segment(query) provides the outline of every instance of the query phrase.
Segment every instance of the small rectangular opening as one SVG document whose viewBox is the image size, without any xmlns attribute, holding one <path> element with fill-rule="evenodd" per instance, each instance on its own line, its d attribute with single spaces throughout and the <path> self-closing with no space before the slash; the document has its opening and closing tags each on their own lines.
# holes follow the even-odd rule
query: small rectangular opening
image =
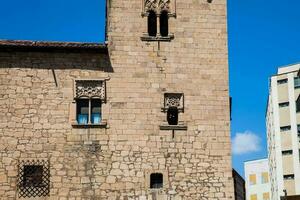
<svg viewBox="0 0 300 200">
<path fill-rule="evenodd" d="M 288 82 L 288 79 L 280 79 L 282 80 L 278 80 L 277 83 L 280 84 L 284 84 Z"/>
<path fill-rule="evenodd" d="M 162 188 L 163 186 L 163 174 L 159 173 L 152 173 L 150 176 L 150 188 L 156 189 L 158 188 Z"/>
<path fill-rule="evenodd" d="M 294 179 L 294 174 L 288 174 L 290 175 L 285 175 L 283 176 L 284 180 L 290 180 Z"/>
<path fill-rule="evenodd" d="M 29 186 L 37 187 L 42 186 L 43 182 L 43 166 L 41 165 L 25 165 L 24 168 L 23 185 L 25 187 L 31 187 Z"/>
<path fill-rule="evenodd" d="M 287 131 L 291 130 L 291 126 L 282 126 L 281 128 L 280 126 L 280 131 Z"/>
<path fill-rule="evenodd" d="M 291 150 L 284 150 L 286 151 L 282 151 L 282 155 L 292 155 L 293 153 L 293 151 Z"/>
</svg>

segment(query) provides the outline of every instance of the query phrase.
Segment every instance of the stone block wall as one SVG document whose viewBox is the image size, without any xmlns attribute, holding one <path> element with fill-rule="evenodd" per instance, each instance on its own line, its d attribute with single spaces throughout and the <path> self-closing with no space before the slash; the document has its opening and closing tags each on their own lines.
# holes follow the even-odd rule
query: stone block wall
<svg viewBox="0 0 300 200">
<path fill-rule="evenodd" d="M 215 0 L 210 4 L 205 0 L 176 0 L 176 18 L 170 17 L 170 33 L 174 33 L 174 39 L 169 42 L 152 42 L 142 41 L 141 37 L 147 30 L 147 20 L 142 15 L 142 0 L 109 0 L 108 5 L 108 46 L 109 54 L 96 52 L 75 52 L 67 50 L 59 51 L 37 51 L 1 50 L 0 55 L 0 193 L 1 199 L 18 199 L 17 184 L 18 164 L 22 160 L 48 160 L 50 164 L 50 196 L 37 199 L 93 199 L 128 200 L 133 199 L 150 200 L 219 199 L 217 200 L 233 199 L 233 186 L 231 166 L 230 127 L 228 85 L 226 6 L 226 0 Z M 74 82 L 78 79 L 106 79 L 106 90 L 107 100 L 102 109 L 103 117 L 107 122 L 107 127 L 80 127 L 72 126 L 72 121 L 74 98 Z M 160 126 L 166 124 L 166 113 L 162 112 L 165 93 L 184 93 L 184 112 L 179 114 L 179 120 L 186 126 L 188 130 L 161 130 Z M 163 173 L 163 189 L 149 189 L 151 173 Z"/>
</svg>

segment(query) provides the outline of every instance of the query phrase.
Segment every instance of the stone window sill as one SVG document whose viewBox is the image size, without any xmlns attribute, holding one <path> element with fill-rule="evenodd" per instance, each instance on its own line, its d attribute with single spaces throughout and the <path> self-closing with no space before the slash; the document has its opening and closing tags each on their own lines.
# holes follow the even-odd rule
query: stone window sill
<svg viewBox="0 0 300 200">
<path fill-rule="evenodd" d="M 72 123 L 72 127 L 75 128 L 108 128 L 108 126 L 107 121 L 103 120 L 102 119 L 101 123 L 97 124 L 79 124 L 76 122 Z"/>
<path fill-rule="evenodd" d="M 168 123 L 164 123 L 158 127 L 160 127 L 160 130 L 187 130 L 187 125 L 183 122 L 179 122 L 179 124 L 177 125 L 169 125 Z"/>
<path fill-rule="evenodd" d="M 164 37 L 162 36 L 150 36 L 146 34 L 144 34 L 141 38 L 142 41 L 147 41 L 149 42 L 154 41 L 169 42 L 174 39 L 174 35 L 173 34 L 169 34 L 169 35 Z"/>
</svg>

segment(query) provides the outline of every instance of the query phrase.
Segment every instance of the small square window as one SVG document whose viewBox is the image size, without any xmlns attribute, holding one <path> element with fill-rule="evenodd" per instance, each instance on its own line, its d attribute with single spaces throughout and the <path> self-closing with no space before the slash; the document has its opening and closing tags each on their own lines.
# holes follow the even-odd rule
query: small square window
<svg viewBox="0 0 300 200">
<path fill-rule="evenodd" d="M 80 124 L 100 124 L 101 122 L 101 100 L 99 99 L 78 99 L 76 100 L 77 108 L 77 123 Z"/>
<path fill-rule="evenodd" d="M 43 166 L 41 165 L 25 165 L 24 168 L 23 183 L 22 183 L 24 187 L 29 187 L 31 186 L 38 187 L 42 186 L 43 182 L 42 180 L 43 172 Z"/>
<path fill-rule="evenodd" d="M 21 161 L 19 165 L 18 180 L 18 191 L 19 197 L 26 197 L 24 198 L 36 197 L 49 196 L 50 190 L 50 175 L 49 162 L 45 160 L 36 160 L 38 161 L 31 160 L 33 161 L 30 160 L 26 161 Z"/>
<path fill-rule="evenodd" d="M 150 188 L 156 189 L 159 188 L 163 188 L 163 174 L 161 173 L 152 173 L 150 176 Z"/>
</svg>

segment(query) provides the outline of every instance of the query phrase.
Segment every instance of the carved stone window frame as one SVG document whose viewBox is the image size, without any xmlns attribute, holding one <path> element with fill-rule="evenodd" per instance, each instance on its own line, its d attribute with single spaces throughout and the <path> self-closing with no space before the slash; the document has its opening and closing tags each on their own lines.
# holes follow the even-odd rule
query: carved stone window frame
<svg viewBox="0 0 300 200">
<path fill-rule="evenodd" d="M 169 16 L 169 17 L 173 17 L 176 18 L 176 0 L 142 0 L 142 9 L 141 16 L 143 17 L 147 17 L 150 10 L 154 11 L 158 15 L 163 11 L 167 11 Z"/>
<path fill-rule="evenodd" d="M 86 99 L 92 98 L 99 99 L 103 102 L 101 103 L 106 103 L 107 101 L 106 95 L 107 97 L 106 90 L 106 81 L 109 79 L 76 79 L 74 82 L 74 97 L 75 101 L 77 99 L 88 98 Z M 97 89 L 92 89 L 93 84 L 95 84 L 95 85 Z M 90 88 L 84 88 L 84 84 L 86 84 L 86 87 L 90 86 L 88 87 Z M 98 87 L 97 85 L 98 82 Z"/>
<path fill-rule="evenodd" d="M 163 107 L 161 109 L 162 112 L 167 113 L 169 108 L 172 107 L 177 107 L 178 111 L 178 115 L 180 113 L 184 113 L 185 108 L 184 105 L 184 93 L 178 93 L 172 92 L 174 93 L 164 93 Z M 164 122 L 159 126 L 160 130 L 173 130 L 171 131 L 178 130 L 187 131 L 187 126 L 185 122 L 179 120 L 177 125 L 171 125 L 167 122 L 166 121 Z M 172 136 L 174 139 L 174 133 L 173 131 Z"/>
<path fill-rule="evenodd" d="M 180 113 L 184 113 L 184 94 L 182 93 L 164 93 L 164 105 L 162 109 L 162 112 L 167 112 L 167 111 L 171 106 L 176 107 L 178 108 L 178 112 Z"/>
<path fill-rule="evenodd" d="M 176 18 L 176 0 L 142 0 L 142 9 L 141 16 L 144 17 L 148 17 L 150 11 L 154 11 L 156 14 L 159 19 L 161 13 L 165 11 L 166 12 L 168 13 L 168 18 L 172 17 Z M 141 37 L 142 42 L 143 41 L 152 42 L 158 41 L 156 42 L 169 42 L 175 38 L 173 33 L 170 33 L 166 36 L 161 36 L 160 31 L 159 33 L 160 28 L 160 24 L 158 19 L 157 21 L 157 27 L 158 25 L 157 32 L 157 36 L 149 36 L 148 33 L 144 33 Z"/>
<path fill-rule="evenodd" d="M 111 77 L 105 77 L 107 78 L 87 79 L 75 79 L 74 81 L 73 92 L 73 96 L 74 100 L 71 105 L 70 112 L 70 121 L 74 129 L 75 128 L 107 128 L 107 120 L 103 118 L 103 110 L 104 106 L 107 102 L 107 97 L 106 82 L 111 79 L 109 78 Z M 102 110 L 101 114 L 102 118 L 100 123 L 95 123 L 79 124 L 77 120 L 77 103 L 76 101 L 80 99 L 100 99 L 101 101 L 101 110 Z M 94 84 L 97 88 L 95 89 L 91 88 Z M 84 88 L 84 87 L 86 83 L 86 88 Z M 91 115 L 91 113 L 88 114 Z"/>
</svg>

